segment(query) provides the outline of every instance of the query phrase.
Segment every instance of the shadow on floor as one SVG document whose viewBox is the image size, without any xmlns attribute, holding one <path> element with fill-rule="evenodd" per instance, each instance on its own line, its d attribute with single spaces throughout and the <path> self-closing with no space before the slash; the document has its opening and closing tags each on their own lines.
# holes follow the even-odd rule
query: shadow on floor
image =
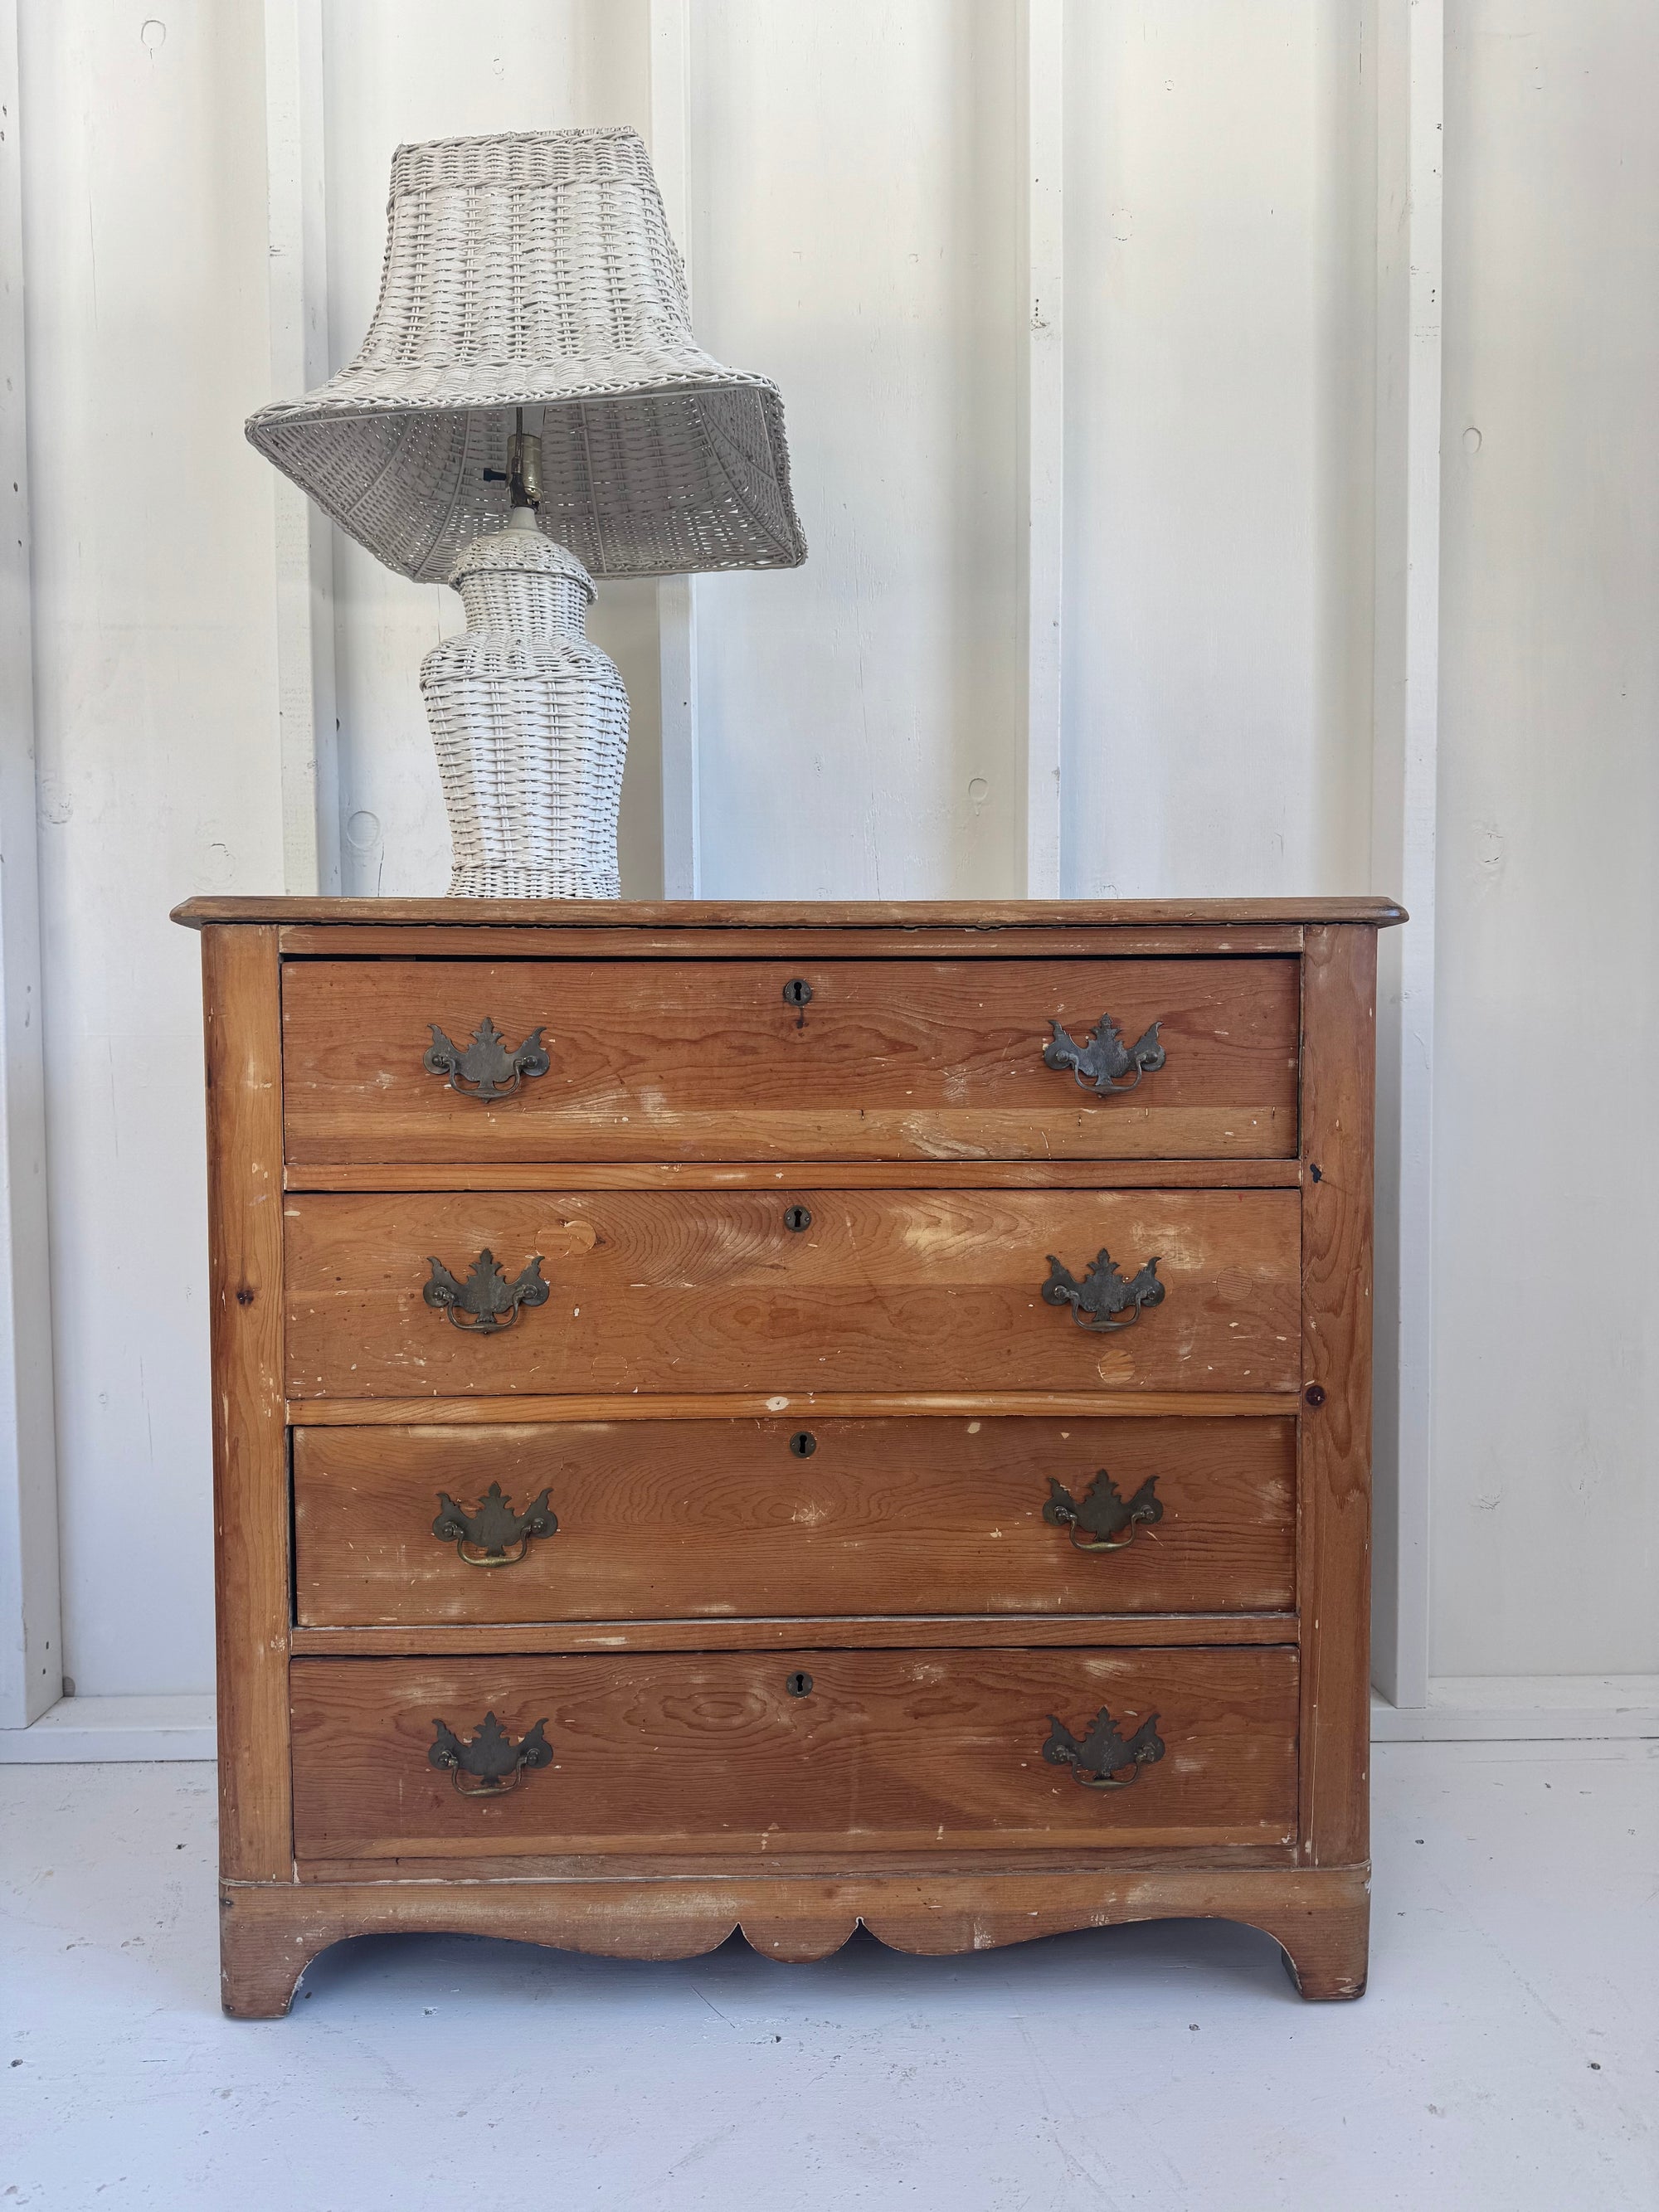
<svg viewBox="0 0 1659 2212">
<path fill-rule="evenodd" d="M 1196 1996 L 1227 1993 L 1299 2006 L 1277 1942 L 1257 1929 L 1222 1921 L 1170 1921 L 1133 1923 L 1046 1936 L 1018 1946 L 944 1957 L 923 1957 L 893 1951 L 860 1929 L 840 1951 L 809 1966 L 780 1964 L 758 1954 L 737 1934 L 714 1952 L 689 1960 L 655 1962 L 599 1958 L 494 1937 L 458 1935 L 363 1936 L 336 1943 L 311 1963 L 295 1995 L 295 2014 L 314 2002 L 325 2012 L 390 1996 L 419 2001 L 423 1990 L 525 2006 L 547 2004 L 569 1995 L 589 2005 L 611 1993 L 630 2003 L 692 1989 L 708 2003 L 723 1988 L 740 2004 L 777 1996 L 777 1977 L 789 1978 L 793 2003 L 820 2002 L 831 2009 L 849 2000 L 929 2002 L 1015 1979 L 1032 2002 L 1063 1996 L 1070 1988 L 1112 1978 L 1127 1996 L 1189 1990 Z"/>
</svg>

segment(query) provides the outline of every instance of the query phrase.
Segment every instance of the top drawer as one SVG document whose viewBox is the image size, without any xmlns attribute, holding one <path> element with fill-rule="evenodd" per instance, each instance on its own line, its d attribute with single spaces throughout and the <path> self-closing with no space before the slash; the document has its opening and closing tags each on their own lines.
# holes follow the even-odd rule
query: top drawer
<svg viewBox="0 0 1659 2212">
<path fill-rule="evenodd" d="M 283 977 L 287 1158 L 296 1165 L 567 1161 L 1226 1158 L 1291 1157 L 1297 1147 L 1298 963 L 1292 957 L 1198 959 L 591 962 L 294 961 Z M 1103 1019 L 1114 1026 L 1122 1050 L 1088 1044 Z M 1086 1054 L 1074 1069 L 1053 1024 Z M 1139 1066 L 1121 1063 L 1157 1025 Z"/>
</svg>

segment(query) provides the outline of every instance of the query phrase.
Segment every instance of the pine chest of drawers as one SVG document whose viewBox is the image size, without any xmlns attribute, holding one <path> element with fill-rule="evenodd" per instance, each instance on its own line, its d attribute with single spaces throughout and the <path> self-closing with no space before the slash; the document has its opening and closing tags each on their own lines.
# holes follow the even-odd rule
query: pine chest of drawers
<svg viewBox="0 0 1659 2212">
<path fill-rule="evenodd" d="M 178 916 L 204 932 L 210 1144 L 224 2003 L 238 2015 L 279 2014 L 318 1950 L 354 1933 L 464 1929 L 636 1958 L 700 1954 L 736 1929 L 781 1960 L 823 1956 L 862 1923 L 894 1947 L 938 1954 L 1133 1918 L 1228 1916 L 1275 1936 L 1304 1996 L 1353 1996 L 1364 1986 L 1372 1068 L 1376 935 L 1400 910 L 1368 900 L 954 907 L 195 900 Z"/>
</svg>

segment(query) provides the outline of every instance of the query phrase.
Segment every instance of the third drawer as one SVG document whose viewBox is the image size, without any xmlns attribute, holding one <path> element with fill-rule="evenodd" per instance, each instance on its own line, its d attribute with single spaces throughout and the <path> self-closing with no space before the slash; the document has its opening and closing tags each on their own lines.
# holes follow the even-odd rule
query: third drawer
<svg viewBox="0 0 1659 2212">
<path fill-rule="evenodd" d="M 1086 1614 L 1288 1611 L 1294 1601 L 1296 1424 L 1287 1418 L 1184 1419 L 927 1418 L 824 1419 L 632 1420 L 477 1427 L 317 1428 L 295 1434 L 297 1618 L 313 1626 L 986 1614 Z"/>
</svg>

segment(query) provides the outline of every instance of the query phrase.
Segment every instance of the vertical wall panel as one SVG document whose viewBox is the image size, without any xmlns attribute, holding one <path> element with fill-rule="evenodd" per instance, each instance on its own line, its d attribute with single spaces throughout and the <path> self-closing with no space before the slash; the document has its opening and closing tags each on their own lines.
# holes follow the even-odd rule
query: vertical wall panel
<svg viewBox="0 0 1659 2212">
<path fill-rule="evenodd" d="M 1014 348 L 1018 315 L 1015 9 L 976 0 L 842 0 L 834 8 L 778 7 L 768 0 L 701 0 L 694 13 L 693 136 L 697 333 L 723 360 L 774 376 L 784 394 L 808 564 L 796 572 L 711 578 L 698 592 L 702 890 L 709 896 L 1018 896 L 1024 881 L 1024 704 L 1016 616 Z"/>
<path fill-rule="evenodd" d="M 16 0 L 0 0 L 0 1729 L 28 1726 L 59 1699 L 63 1673 L 56 1437 L 52 1387 L 42 1009 L 41 910 L 39 879 L 29 465 Z"/>
<path fill-rule="evenodd" d="M 1653 126 L 1659 20 L 1652 9 L 1560 0 L 1461 0 L 1447 9 L 1443 538 L 1436 1129 L 1436 1367 L 1432 1666 L 1439 1674 L 1633 1673 L 1659 1668 L 1658 1310 L 1652 1266 L 1659 1217 L 1652 1122 L 1659 1085 L 1659 903 L 1653 896 L 1659 828 L 1659 141 Z"/>
<path fill-rule="evenodd" d="M 1067 205 L 1068 435 L 1064 886 L 1074 896 L 1332 891 L 1365 880 L 1369 813 L 1369 398 L 1367 387 L 1371 190 L 1355 10 L 1335 0 L 1207 0 L 1180 9 L 1125 0 L 1120 5 L 1073 7 L 1070 21 Z"/>
<path fill-rule="evenodd" d="M 1025 701 L 1025 890 L 1032 898 L 1055 898 L 1060 894 L 1063 805 L 1066 418 L 1065 224 L 1066 80 L 1066 0 L 1019 0 L 1017 126 L 1022 207 L 1019 258 L 1023 342 L 1018 349 L 1017 453 L 1018 630 Z"/>
<path fill-rule="evenodd" d="M 276 706 L 283 805 L 284 890 L 296 895 L 339 895 L 341 886 L 333 603 L 333 525 L 319 506 L 280 474 L 271 488 L 277 693 Z M 327 199 L 324 155 L 323 0 L 264 0 L 270 356 L 271 394 L 295 394 L 315 388 L 330 372 L 326 271 Z"/>
<path fill-rule="evenodd" d="M 21 26 L 46 1091 L 66 1665 L 82 1692 L 187 1691 L 211 1682 L 212 1642 L 204 1191 L 198 943 L 167 922 L 169 906 L 191 890 L 264 891 L 282 883 L 269 470 L 241 441 L 241 418 L 262 398 L 268 374 L 261 24 L 257 9 L 184 0 L 159 12 L 90 0 L 76 8 L 25 7 Z"/>
<path fill-rule="evenodd" d="M 1376 139 L 1375 479 L 1371 885 L 1397 897 L 1411 915 L 1408 927 L 1385 933 L 1378 947 L 1373 1569 L 1373 1662 L 1376 1686 L 1398 1706 L 1420 1709 L 1428 1702 L 1429 1498 L 1432 1478 L 1434 1028 L 1442 496 L 1443 102 L 1445 26 L 1443 0 L 1381 9 L 1365 52 Z"/>
</svg>

